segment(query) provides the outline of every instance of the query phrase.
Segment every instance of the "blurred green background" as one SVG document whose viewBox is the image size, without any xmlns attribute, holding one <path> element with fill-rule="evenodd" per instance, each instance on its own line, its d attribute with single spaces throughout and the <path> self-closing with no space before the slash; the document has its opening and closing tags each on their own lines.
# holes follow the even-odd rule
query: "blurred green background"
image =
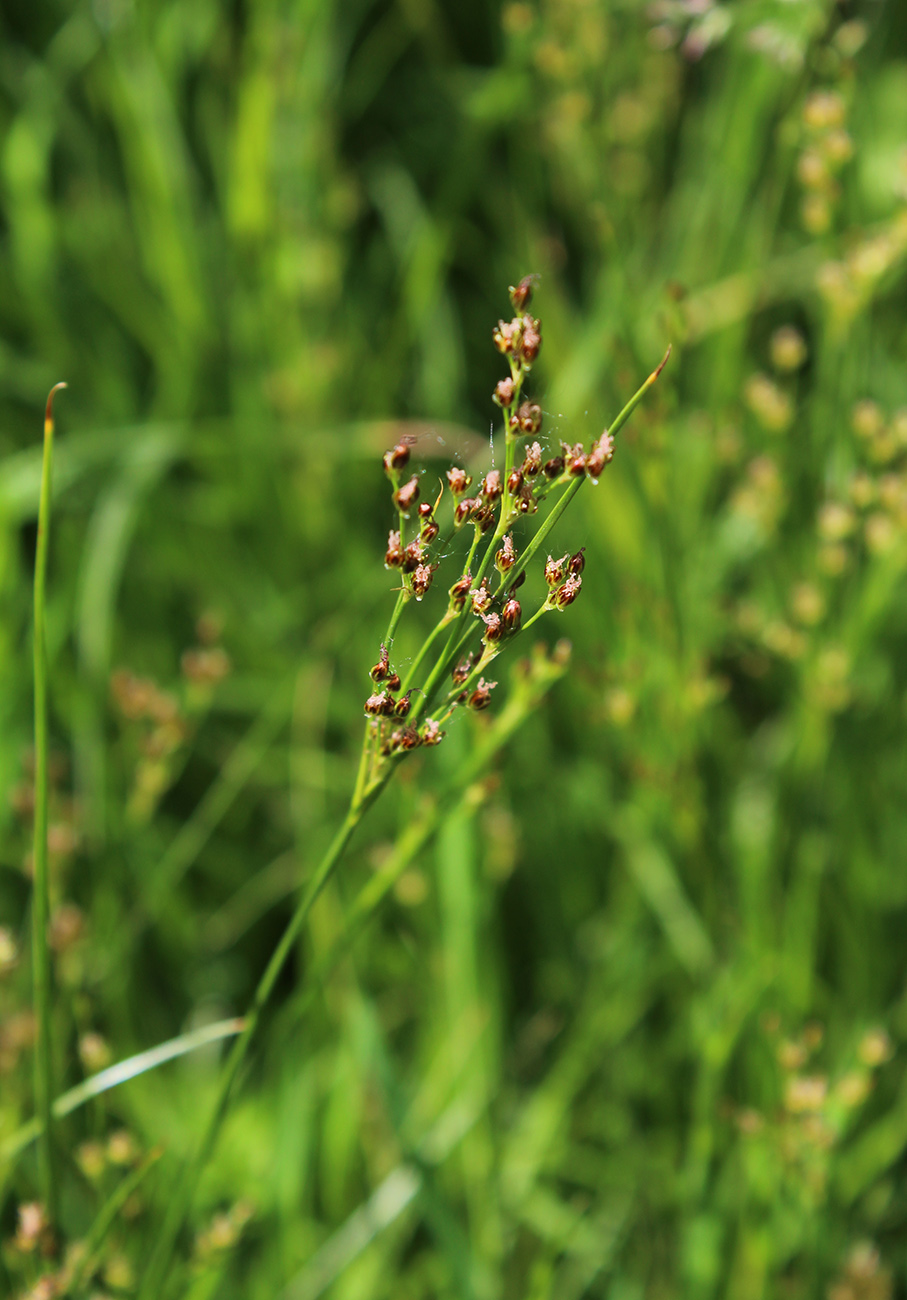
<svg viewBox="0 0 907 1300">
<path fill-rule="evenodd" d="M 559 524 L 556 546 L 587 549 L 582 599 L 540 632 L 573 640 L 573 667 L 500 754 L 493 776 L 447 804 L 376 918 L 311 997 L 304 977 L 343 933 L 349 902 L 467 759 L 490 718 L 457 719 L 443 745 L 406 765 L 316 909 L 203 1184 L 172 1294 L 295 1300 L 796 1297 L 878 1300 L 907 1294 L 907 967 L 907 587 L 907 10 L 896 0 L 579 0 L 443 5 L 427 0 L 5 1 L 0 23 L 0 1140 L 31 1116 L 28 921 L 31 584 L 43 398 L 61 378 L 50 611 L 56 1019 L 61 1087 L 152 1044 L 243 1010 L 305 878 L 342 815 L 355 772 L 363 699 L 393 598 L 382 560 L 391 510 L 379 455 L 409 427 L 434 474 L 458 454 L 482 466 L 500 362 L 489 335 L 518 276 L 537 271 L 544 349 L 530 381 L 550 445 L 594 438 L 673 342 L 671 364 L 622 439 L 614 464 Z M 64 1227 L 75 1241 L 140 1151 L 164 1143 L 166 1154 L 113 1225 L 93 1295 L 131 1295 L 184 1153 L 211 1101 L 216 1047 L 138 1078 L 67 1120 Z M 36 1196 L 32 1157 L 0 1167 L 0 1294 L 25 1294 L 40 1265 L 14 1242 L 17 1206 Z"/>
</svg>

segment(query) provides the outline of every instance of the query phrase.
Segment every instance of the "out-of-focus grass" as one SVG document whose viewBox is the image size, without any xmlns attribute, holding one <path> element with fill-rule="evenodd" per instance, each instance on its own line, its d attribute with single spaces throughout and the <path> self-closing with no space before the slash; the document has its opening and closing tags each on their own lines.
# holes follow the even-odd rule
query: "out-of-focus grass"
<svg viewBox="0 0 907 1300">
<path fill-rule="evenodd" d="M 31 1117 L 27 1005 L 29 609 L 43 396 L 59 377 L 71 384 L 61 411 L 49 619 L 54 790 L 56 1028 L 67 1088 L 104 1064 L 242 1010 L 304 875 L 329 838 L 349 784 L 364 683 L 387 617 L 385 486 L 379 467 L 391 417 L 437 422 L 442 457 L 482 446 L 497 369 L 489 332 L 516 277 L 537 270 L 545 346 L 532 380 L 551 441 L 592 437 L 673 340 L 675 355 L 652 405 L 637 413 L 604 480 L 566 517 L 559 541 L 588 548 L 584 595 L 559 624 L 574 641 L 574 671 L 511 744 L 496 781 L 458 803 L 315 998 L 289 978 L 203 1188 L 178 1294 L 201 1296 L 749 1297 L 894 1295 L 904 1283 L 904 881 L 907 402 L 903 329 L 907 218 L 907 24 L 898 7 L 748 0 L 708 6 L 552 0 L 531 4 L 186 5 L 99 0 L 92 5 L 5 7 L 0 32 L 0 786 L 0 1142 Z M 65 1121 L 64 1225 L 83 1235 L 142 1151 L 168 1147 L 107 1233 L 105 1292 L 128 1294 L 213 1087 L 215 1060 L 200 1053 L 134 1081 Z M 462 723 L 380 810 L 311 920 L 295 973 L 318 968 L 343 932 L 352 899 L 470 752 Z M 8 1242 L 36 1180 L 27 1160 L 4 1177 L 0 1236 Z M 25 1291 L 36 1263 L 11 1245 L 1 1251 L 0 1290 Z"/>
</svg>

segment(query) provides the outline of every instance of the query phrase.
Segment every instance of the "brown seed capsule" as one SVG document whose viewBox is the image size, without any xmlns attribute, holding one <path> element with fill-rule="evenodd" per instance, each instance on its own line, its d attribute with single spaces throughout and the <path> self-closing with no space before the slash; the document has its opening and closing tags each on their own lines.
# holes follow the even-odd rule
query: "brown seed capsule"
<svg viewBox="0 0 907 1300">
<path fill-rule="evenodd" d="M 455 685 L 460 685 L 466 681 L 471 672 L 474 660 L 474 656 L 471 651 L 467 656 L 458 663 L 452 672 L 452 680 Z"/>
<path fill-rule="evenodd" d="M 579 551 L 571 556 L 567 566 L 570 574 L 578 575 L 582 573 L 585 566 L 585 561 L 584 552 L 586 548 L 582 547 Z"/>
<path fill-rule="evenodd" d="M 424 548 L 419 540 L 414 540 L 407 545 L 404 551 L 402 566 L 404 573 L 412 573 L 423 562 L 424 556 Z"/>
<path fill-rule="evenodd" d="M 430 518 L 433 513 L 433 507 L 431 503 L 427 502 L 423 502 L 419 504 L 417 513 L 419 518 L 423 520 Z"/>
<path fill-rule="evenodd" d="M 474 614 L 481 615 L 490 608 L 493 600 L 492 594 L 488 588 L 488 578 L 483 578 L 480 586 L 471 592 L 471 607 Z"/>
<path fill-rule="evenodd" d="M 519 336 L 519 321 L 505 322 L 501 319 L 493 332 L 493 342 L 498 351 L 505 355 L 514 352 Z"/>
<path fill-rule="evenodd" d="M 410 698 L 413 690 L 409 690 L 406 694 L 396 701 L 394 708 L 394 715 L 398 717 L 406 717 L 410 710 Z"/>
<path fill-rule="evenodd" d="M 539 442 L 533 442 L 526 450 L 524 461 L 522 467 L 522 471 L 526 477 L 534 477 L 540 471 L 542 463 L 541 454 L 541 448 Z"/>
<path fill-rule="evenodd" d="M 487 682 L 481 677 L 475 689 L 469 697 L 468 702 L 468 707 L 480 711 L 488 707 L 491 697 L 491 692 L 496 686 L 497 682 Z"/>
<path fill-rule="evenodd" d="M 596 479 L 602 474 L 604 467 L 612 461 L 614 452 L 614 440 L 606 430 L 594 444 L 586 457 L 586 472 L 591 478 Z"/>
<path fill-rule="evenodd" d="M 420 733 L 420 740 L 423 745 L 430 746 L 439 744 L 445 733 L 440 730 L 440 725 L 436 719 L 428 719 L 423 725 Z"/>
<path fill-rule="evenodd" d="M 385 689 L 393 693 L 399 691 L 401 684 L 400 676 L 394 671 L 387 679 L 385 683 Z"/>
<path fill-rule="evenodd" d="M 514 496 L 518 494 L 523 485 L 523 477 L 522 472 L 518 467 L 513 469 L 508 477 L 507 484 L 509 493 Z"/>
<path fill-rule="evenodd" d="M 530 485 L 524 483 L 516 503 L 519 512 L 523 514 L 530 513 L 535 513 L 538 509 L 538 505 Z"/>
<path fill-rule="evenodd" d="M 564 468 L 564 460 L 563 456 L 557 456 L 548 460 L 543 467 L 543 472 L 548 479 L 552 480 L 560 476 Z"/>
<path fill-rule="evenodd" d="M 525 583 L 526 577 L 526 573 L 525 570 L 519 574 L 509 587 L 509 594 L 513 594 L 517 590 Z"/>
<path fill-rule="evenodd" d="M 419 498 L 419 479 L 414 476 L 394 493 L 394 501 L 400 511 L 407 513 Z"/>
<path fill-rule="evenodd" d="M 566 468 L 569 474 L 576 476 L 582 475 L 585 471 L 586 461 L 582 444 L 578 443 L 574 445 L 562 444 Z"/>
<path fill-rule="evenodd" d="M 582 578 L 577 574 L 570 574 L 562 586 L 554 593 L 553 602 L 557 610 L 562 610 L 574 602 L 582 586 Z"/>
<path fill-rule="evenodd" d="M 501 547 L 495 555 L 495 565 L 498 571 L 503 575 L 510 571 L 515 563 L 517 558 L 512 536 L 509 532 L 503 537 Z"/>
<path fill-rule="evenodd" d="M 494 501 L 498 499 L 502 492 L 502 484 L 500 471 L 496 470 L 492 470 L 486 476 L 482 486 L 482 494 L 487 501 Z"/>
<path fill-rule="evenodd" d="M 520 332 L 519 347 L 519 353 L 526 365 L 531 365 L 537 358 L 541 345 L 540 322 L 527 315 L 522 318 L 522 328 Z"/>
<path fill-rule="evenodd" d="M 385 557 L 385 567 L 390 568 L 397 568 L 402 566 L 404 559 L 404 552 L 401 542 L 400 532 L 396 530 L 392 530 L 389 534 L 388 545 Z"/>
<path fill-rule="evenodd" d="M 513 401 L 515 390 L 515 386 L 513 378 L 509 376 L 500 380 L 496 386 L 493 395 L 493 401 L 500 407 L 509 407 Z"/>
<path fill-rule="evenodd" d="M 490 505 L 480 505 L 479 508 L 474 509 L 472 513 L 473 522 L 477 525 L 483 534 L 490 530 L 493 526 L 495 522 L 494 508 Z"/>
<path fill-rule="evenodd" d="M 449 590 L 450 602 L 451 608 L 456 612 L 461 611 L 465 604 L 466 598 L 470 591 L 472 580 L 470 573 L 466 573 L 452 585 Z"/>
<path fill-rule="evenodd" d="M 456 527 L 460 527 L 468 519 L 472 516 L 473 511 L 481 507 L 481 502 L 479 498 L 473 498 L 463 497 L 457 503 L 454 513 L 454 522 Z"/>
<path fill-rule="evenodd" d="M 370 696 L 365 703 L 364 708 L 365 713 L 370 716 L 389 716 L 393 713 L 395 702 L 388 691 L 383 691 Z"/>
<path fill-rule="evenodd" d="M 493 642 L 501 639 L 504 633 L 504 627 L 501 615 L 494 611 L 481 614 L 482 619 L 486 626 L 486 631 L 483 639 L 487 642 Z"/>
<path fill-rule="evenodd" d="M 519 601 L 512 597 L 505 602 L 502 612 L 502 620 L 505 633 L 511 633 L 515 631 L 519 628 L 521 618 L 521 607 Z"/>
<path fill-rule="evenodd" d="M 370 671 L 370 677 L 373 682 L 379 683 L 385 680 L 389 674 L 389 654 L 386 646 L 382 644 L 380 648 L 379 661 L 374 665 Z"/>
<path fill-rule="evenodd" d="M 454 465 L 446 472 L 446 475 L 451 491 L 456 497 L 461 495 L 468 489 L 473 479 L 460 467 Z"/>
<path fill-rule="evenodd" d="M 397 443 L 392 449 L 385 453 L 383 460 L 385 470 L 390 474 L 406 466 L 410 458 L 410 441 L 405 439 Z"/>
<path fill-rule="evenodd" d="M 518 409 L 517 414 L 520 431 L 524 434 L 536 434 L 540 431 L 542 424 L 542 411 L 538 404 L 527 402 L 523 402 Z"/>
<path fill-rule="evenodd" d="M 428 591 L 433 577 L 434 565 L 419 564 L 413 573 L 412 578 L 412 587 L 416 600 L 420 601 Z"/>
<path fill-rule="evenodd" d="M 517 285 L 509 287 L 509 294 L 515 312 L 523 312 L 531 300 L 532 291 L 536 276 L 528 275 L 521 279 Z"/>
<path fill-rule="evenodd" d="M 545 580 L 549 587 L 554 588 L 560 585 L 566 576 L 567 572 L 568 555 L 565 555 L 558 560 L 553 559 L 549 554 L 545 569 Z"/>
<path fill-rule="evenodd" d="M 439 533 L 439 527 L 434 519 L 431 519 L 424 524 L 420 531 L 420 539 L 423 543 L 428 544 L 435 540 Z"/>
</svg>

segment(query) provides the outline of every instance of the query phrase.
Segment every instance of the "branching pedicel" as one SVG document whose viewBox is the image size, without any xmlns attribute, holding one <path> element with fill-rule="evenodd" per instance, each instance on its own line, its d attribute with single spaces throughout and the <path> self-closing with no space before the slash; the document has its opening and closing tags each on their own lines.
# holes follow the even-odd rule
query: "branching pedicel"
<svg viewBox="0 0 907 1300">
<path fill-rule="evenodd" d="M 668 354 L 608 429 L 586 451 L 582 444 L 560 444 L 560 453 L 546 460 L 537 437 L 542 427 L 542 408 L 523 397 L 524 382 L 541 348 L 541 323 L 528 313 L 534 277 L 527 276 L 509 290 L 515 318 L 499 322 L 493 332 L 494 345 L 509 363 L 509 374 L 499 381 L 492 396 L 504 416 L 505 466 L 488 472 L 474 495 L 468 495 L 474 482 L 462 467 L 452 466 L 435 502 L 421 501 L 420 477 L 409 474 L 412 439 L 403 439 L 384 455 L 384 467 L 391 483 L 398 524 L 389 534 L 385 565 L 401 575 L 401 587 L 379 656 L 369 675 L 375 688 L 364 704 L 368 721 L 354 802 L 366 799 L 385 784 L 393 764 L 417 747 L 435 745 L 444 737 L 443 726 L 458 707 L 480 710 L 488 707 L 495 684 L 484 677 L 494 659 L 548 610 L 564 611 L 581 593 L 584 550 L 555 560 L 549 555 L 543 571 L 548 589 L 546 598 L 525 622 L 517 591 L 525 580 L 525 569 L 538 552 L 557 519 L 587 477 L 595 483 L 614 455 L 614 436 L 666 363 Z M 451 496 L 453 532 L 472 528 L 472 538 L 463 572 L 449 588 L 447 608 L 418 653 L 404 681 L 392 666 L 390 656 L 400 618 L 409 600 L 421 601 L 432 585 L 449 537 L 442 538 L 437 516 L 446 490 Z M 544 504 L 552 506 L 542 525 L 519 556 L 511 529 L 522 515 L 536 515 Z M 423 667 L 440 644 L 432 669 L 423 677 Z M 452 683 L 441 699 L 442 684 L 448 677 Z"/>
</svg>

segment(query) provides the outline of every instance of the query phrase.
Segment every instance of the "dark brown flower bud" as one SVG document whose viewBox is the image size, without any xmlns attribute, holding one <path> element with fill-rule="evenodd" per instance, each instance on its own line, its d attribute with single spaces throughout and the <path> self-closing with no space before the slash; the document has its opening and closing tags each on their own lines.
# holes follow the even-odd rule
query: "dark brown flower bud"
<svg viewBox="0 0 907 1300">
<path fill-rule="evenodd" d="M 522 467 L 523 472 L 526 477 L 534 477 L 540 471 L 542 463 L 541 452 L 541 448 L 539 442 L 533 442 L 526 450 L 524 461 Z"/>
<path fill-rule="evenodd" d="M 406 547 L 403 553 L 402 569 L 406 573 L 411 573 L 423 562 L 424 556 L 424 548 L 419 540 L 413 540 Z"/>
<path fill-rule="evenodd" d="M 437 523 L 434 519 L 430 519 L 423 526 L 420 531 L 420 539 L 423 543 L 428 544 L 435 540 L 439 533 L 439 527 Z"/>
<path fill-rule="evenodd" d="M 560 588 L 554 593 L 553 602 L 557 610 L 562 610 L 574 602 L 582 586 L 582 578 L 577 574 L 571 574 Z"/>
<path fill-rule="evenodd" d="M 517 285 L 509 287 L 509 294 L 514 310 L 519 313 L 524 311 L 531 299 L 534 282 L 537 277 L 533 275 L 527 275 L 521 279 Z"/>
<path fill-rule="evenodd" d="M 370 671 L 370 677 L 373 682 L 379 683 L 385 680 L 389 674 L 389 654 L 386 646 L 382 644 L 380 648 L 379 661 L 374 665 Z"/>
<path fill-rule="evenodd" d="M 496 686 L 497 682 L 487 682 L 481 677 L 475 689 L 469 697 L 468 702 L 468 707 L 480 711 L 488 707 L 491 697 L 491 692 Z"/>
<path fill-rule="evenodd" d="M 479 587 L 475 589 L 471 592 L 471 607 L 474 614 L 481 615 L 490 608 L 493 598 L 488 586 L 488 580 L 486 576 L 482 581 Z"/>
<path fill-rule="evenodd" d="M 493 401 L 502 408 L 510 406 L 513 400 L 515 391 L 515 384 L 513 378 L 509 376 L 500 380 L 496 386 L 493 395 Z"/>
<path fill-rule="evenodd" d="M 389 474 L 397 471 L 406 466 L 410 458 L 410 442 L 407 438 L 399 442 L 389 451 L 385 453 L 383 460 L 384 468 Z"/>
<path fill-rule="evenodd" d="M 586 548 L 582 547 L 579 551 L 571 556 L 568 563 L 568 569 L 570 574 L 578 575 L 583 572 L 585 565 L 585 561 L 584 552 Z"/>
<path fill-rule="evenodd" d="M 557 456 L 548 460 L 543 467 L 543 472 L 548 479 L 552 480 L 560 476 L 564 468 L 564 460 L 563 456 Z"/>
<path fill-rule="evenodd" d="M 522 321 L 522 327 L 519 340 L 519 353 L 527 366 L 532 364 L 538 356 L 541 344 L 540 322 L 528 316 L 523 316 Z"/>
<path fill-rule="evenodd" d="M 522 586 L 526 579 L 526 572 L 524 570 L 517 576 L 510 586 L 509 593 L 512 594 Z"/>
<path fill-rule="evenodd" d="M 508 533 L 503 537 L 501 547 L 495 555 L 495 566 L 502 575 L 507 573 L 512 568 L 516 561 L 516 552 L 513 541 L 512 534 Z"/>
<path fill-rule="evenodd" d="M 420 490 L 418 477 L 414 476 L 394 493 L 394 500 L 399 510 L 404 513 L 408 512 L 418 499 Z"/>
<path fill-rule="evenodd" d="M 431 517 L 433 513 L 433 505 L 429 502 L 420 502 L 417 513 L 419 518 L 423 520 Z"/>
<path fill-rule="evenodd" d="M 466 491 L 472 482 L 472 478 L 460 467 L 456 466 L 452 466 L 446 474 L 451 491 L 455 496 L 460 496 Z"/>
<path fill-rule="evenodd" d="M 394 708 L 394 715 L 403 718 L 407 716 L 410 710 L 410 698 L 413 690 L 409 690 L 406 694 L 396 701 Z"/>
<path fill-rule="evenodd" d="M 519 628 L 521 618 L 521 607 L 519 601 L 512 597 L 505 602 L 502 612 L 502 620 L 505 633 L 511 633 L 515 631 Z"/>
<path fill-rule="evenodd" d="M 501 639 L 504 633 L 504 627 L 501 615 L 494 611 L 487 613 L 483 613 L 481 617 L 486 626 L 486 631 L 483 640 L 490 643 Z"/>
<path fill-rule="evenodd" d="M 433 576 L 435 566 L 423 564 L 419 564 L 413 573 L 412 578 L 412 587 L 416 600 L 420 602 L 429 589 Z"/>
<path fill-rule="evenodd" d="M 502 492 L 502 484 L 500 471 L 496 470 L 492 470 L 486 476 L 482 488 L 482 493 L 487 501 L 493 501 L 498 499 Z"/>
<path fill-rule="evenodd" d="M 465 604 L 466 598 L 470 591 L 472 580 L 470 573 L 466 573 L 452 585 L 449 591 L 451 609 L 457 612 L 461 611 Z"/>
<path fill-rule="evenodd" d="M 399 691 L 401 684 L 400 676 L 394 671 L 387 679 L 385 683 L 385 689 L 393 693 Z"/>
<path fill-rule="evenodd" d="M 400 532 L 396 530 L 392 530 L 389 534 L 388 545 L 385 557 L 385 567 L 390 568 L 397 568 L 402 566 L 404 559 L 404 552 L 401 542 Z"/>
<path fill-rule="evenodd" d="M 554 559 L 549 555 L 545 568 L 545 580 L 549 587 L 552 588 L 559 586 L 565 579 L 567 572 L 568 555 L 565 555 L 558 560 Z"/>
<path fill-rule="evenodd" d="M 452 672 L 452 680 L 455 685 L 461 685 L 466 681 L 471 672 L 474 660 L 474 656 L 471 651 L 464 659 L 460 660 Z"/>
<path fill-rule="evenodd" d="M 509 475 L 507 482 L 508 491 L 514 496 L 518 494 L 523 485 L 523 478 L 522 471 L 518 468 L 514 468 Z"/>
</svg>

